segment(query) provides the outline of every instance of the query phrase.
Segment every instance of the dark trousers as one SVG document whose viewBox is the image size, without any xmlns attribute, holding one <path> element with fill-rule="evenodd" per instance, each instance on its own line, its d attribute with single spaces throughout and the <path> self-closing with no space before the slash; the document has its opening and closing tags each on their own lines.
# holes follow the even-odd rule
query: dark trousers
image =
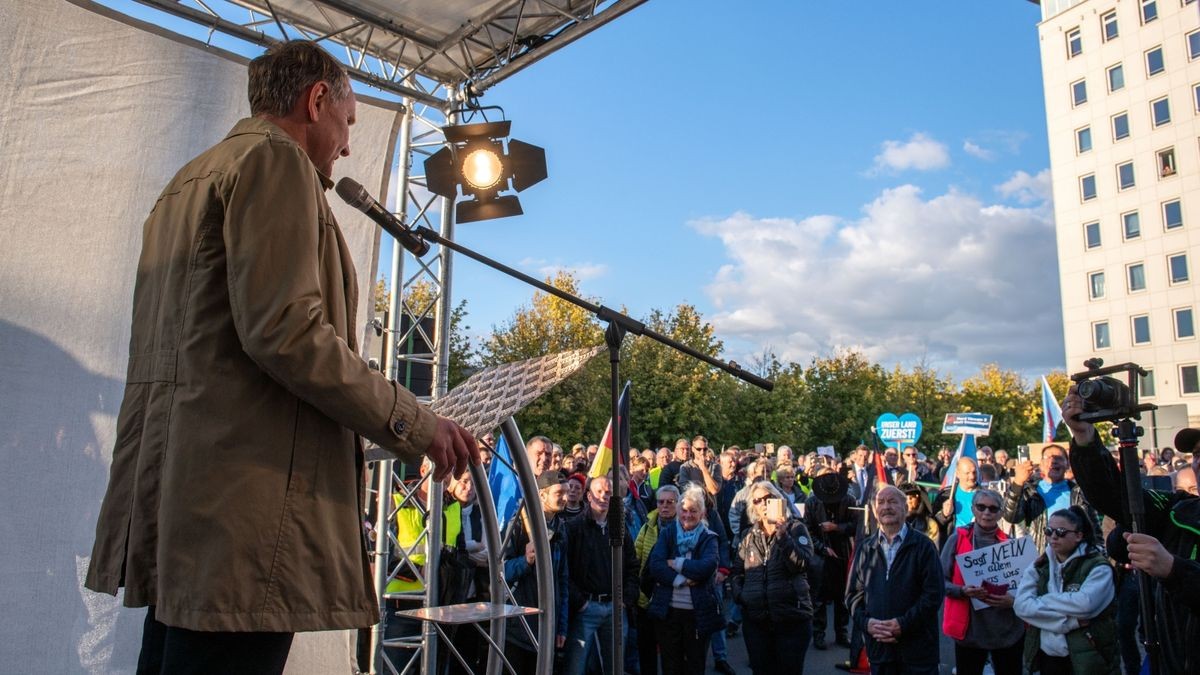
<svg viewBox="0 0 1200 675">
<path fill-rule="evenodd" d="M 755 620 L 746 616 L 743 625 L 744 641 L 754 675 L 803 675 L 806 652 L 810 642 L 812 630 L 810 620 L 777 621 Z"/>
<path fill-rule="evenodd" d="M 1022 669 L 1024 638 L 1022 637 L 1011 646 L 1000 649 L 988 650 L 962 646 L 959 642 L 955 642 L 955 649 L 956 671 L 957 675 L 982 675 L 984 667 L 990 651 L 995 675 L 1021 675 Z"/>
<path fill-rule="evenodd" d="M 288 657 L 294 633 L 241 632 L 203 632 L 168 626 L 156 620 L 155 609 L 152 605 L 147 611 L 137 670 L 137 675 L 269 675 L 282 673 Z"/>
<path fill-rule="evenodd" d="M 1060 657 L 1047 655 L 1039 649 L 1038 653 L 1034 660 L 1038 668 L 1035 672 L 1039 672 L 1043 675 L 1073 675 L 1073 668 L 1069 657 Z"/>
<path fill-rule="evenodd" d="M 663 675 L 692 675 L 704 672 L 709 640 L 708 636 L 700 637 L 696 629 L 694 610 L 688 610 L 669 608 L 666 620 L 656 621 L 655 630 L 659 642 Z"/>
<path fill-rule="evenodd" d="M 817 604 L 814 612 L 813 623 L 813 630 L 815 634 L 824 635 L 826 631 L 828 619 L 828 606 L 833 605 L 835 635 L 845 635 L 849 621 L 849 613 L 843 600 L 834 601 L 827 601 Z"/>
<path fill-rule="evenodd" d="M 1124 573 L 1117 589 L 1117 605 L 1116 622 L 1118 643 L 1123 664 L 1126 675 L 1138 675 L 1141 671 L 1142 658 L 1138 646 L 1138 625 L 1140 616 L 1139 595 L 1138 585 L 1135 576 L 1131 573 Z"/>
<path fill-rule="evenodd" d="M 637 621 L 637 650 L 639 662 L 640 675 L 656 675 L 659 671 L 658 642 L 655 627 L 655 620 L 651 618 L 644 608 L 638 607 L 636 611 Z"/>
<path fill-rule="evenodd" d="M 534 673 L 536 669 L 537 659 L 538 655 L 534 652 L 519 646 L 509 641 L 505 646 L 504 654 L 506 658 L 513 667 L 513 671 L 518 674 L 525 673 Z M 507 669 L 503 669 L 501 673 L 508 673 Z"/>
</svg>

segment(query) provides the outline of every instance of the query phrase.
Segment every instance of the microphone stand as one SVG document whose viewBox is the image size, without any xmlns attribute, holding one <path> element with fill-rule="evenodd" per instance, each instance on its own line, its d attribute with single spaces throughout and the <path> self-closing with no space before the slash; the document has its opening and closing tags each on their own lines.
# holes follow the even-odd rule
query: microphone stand
<svg viewBox="0 0 1200 675">
<path fill-rule="evenodd" d="M 625 464 L 628 451 L 623 441 L 626 436 L 623 429 L 628 422 L 619 416 L 619 374 L 620 348 L 626 334 L 642 335 L 722 370 L 767 391 L 773 390 L 774 382 L 743 370 L 733 361 L 726 363 L 676 341 L 611 308 L 587 301 L 483 255 L 444 237 L 426 226 L 411 229 L 421 239 L 432 241 L 594 314 L 599 320 L 606 323 L 605 342 L 609 352 L 613 451 L 614 457 L 611 469 L 612 492 L 607 517 L 607 527 L 611 549 L 612 581 L 611 589 L 613 642 L 611 655 L 614 673 L 623 668 L 624 658 L 622 625 L 623 603 L 623 554 L 625 530 L 623 501 L 627 487 L 621 479 L 619 468 Z"/>
</svg>

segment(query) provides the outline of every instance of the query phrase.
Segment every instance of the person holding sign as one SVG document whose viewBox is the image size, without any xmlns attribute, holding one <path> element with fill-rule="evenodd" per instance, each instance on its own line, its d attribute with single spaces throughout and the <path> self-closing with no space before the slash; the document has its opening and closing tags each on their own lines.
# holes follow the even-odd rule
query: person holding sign
<svg viewBox="0 0 1200 675">
<path fill-rule="evenodd" d="M 1030 625 L 1026 633 L 1024 656 L 1026 672 L 1048 675 L 1120 675 L 1121 663 L 1116 635 L 1113 572 L 1098 541 L 1093 523 L 1083 508 L 1077 505 L 1056 512 L 1048 519 L 1045 533 L 1047 540 L 1047 550 L 1022 575 L 1014 604 L 1016 614 Z"/>
<path fill-rule="evenodd" d="M 957 528 L 950 536 L 942 550 L 941 558 L 945 579 L 946 596 L 943 614 L 943 632 L 955 640 L 956 675 L 981 675 L 990 652 L 995 675 L 1020 675 L 1025 626 L 1012 610 L 1014 599 L 1004 584 L 975 585 L 966 581 L 958 562 L 958 556 L 1008 540 L 998 526 L 1002 500 L 1000 494 L 990 489 L 980 488 L 973 493 L 972 504 L 975 521 L 966 527 Z M 991 561 L 985 553 L 977 563 L 971 558 L 966 564 L 988 565 Z M 982 609 L 975 608 L 972 599 L 985 604 Z"/>
</svg>

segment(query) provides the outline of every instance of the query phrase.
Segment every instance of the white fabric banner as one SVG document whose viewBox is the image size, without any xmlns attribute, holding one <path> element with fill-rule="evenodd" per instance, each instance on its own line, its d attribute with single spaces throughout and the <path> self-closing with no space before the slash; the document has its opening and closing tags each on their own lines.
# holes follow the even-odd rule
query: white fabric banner
<svg viewBox="0 0 1200 675">
<path fill-rule="evenodd" d="M 245 65 L 218 53 L 136 27 L 63 0 L 0 3 L 0 59 L 8 76 L 0 80 L 0 403 L 0 511 L 0 670 L 27 673 L 133 673 L 136 664 L 144 611 L 123 609 L 118 600 L 82 589 L 99 504 L 105 490 L 127 356 L 131 300 L 142 223 L 162 187 L 186 161 L 221 139 L 238 119 L 248 114 Z M 360 101 L 350 144 L 354 153 L 336 164 L 338 175 L 351 175 L 374 192 L 388 183 L 396 111 Z M 346 631 L 298 636 L 289 666 L 290 673 L 353 673 L 353 634 Z M 363 336 L 380 239 L 375 225 L 329 193 L 358 267 L 361 296 L 358 331 Z"/>
</svg>

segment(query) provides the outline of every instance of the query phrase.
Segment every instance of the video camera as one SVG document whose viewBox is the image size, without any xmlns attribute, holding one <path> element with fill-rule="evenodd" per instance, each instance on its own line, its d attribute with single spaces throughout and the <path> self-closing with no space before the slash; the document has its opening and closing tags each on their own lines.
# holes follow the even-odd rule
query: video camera
<svg viewBox="0 0 1200 675">
<path fill-rule="evenodd" d="M 1079 396 L 1083 399 L 1083 412 L 1078 416 L 1078 420 L 1089 422 L 1116 421 L 1129 418 L 1140 419 L 1140 412 L 1157 409 L 1154 404 L 1139 404 L 1138 383 L 1136 376 L 1146 377 L 1148 372 L 1133 362 L 1115 366 L 1103 367 L 1103 359 L 1093 358 L 1085 361 L 1084 365 L 1088 370 L 1071 375 L 1071 380 L 1076 383 Z M 1127 383 L 1108 375 L 1122 372 L 1127 373 Z"/>
</svg>

